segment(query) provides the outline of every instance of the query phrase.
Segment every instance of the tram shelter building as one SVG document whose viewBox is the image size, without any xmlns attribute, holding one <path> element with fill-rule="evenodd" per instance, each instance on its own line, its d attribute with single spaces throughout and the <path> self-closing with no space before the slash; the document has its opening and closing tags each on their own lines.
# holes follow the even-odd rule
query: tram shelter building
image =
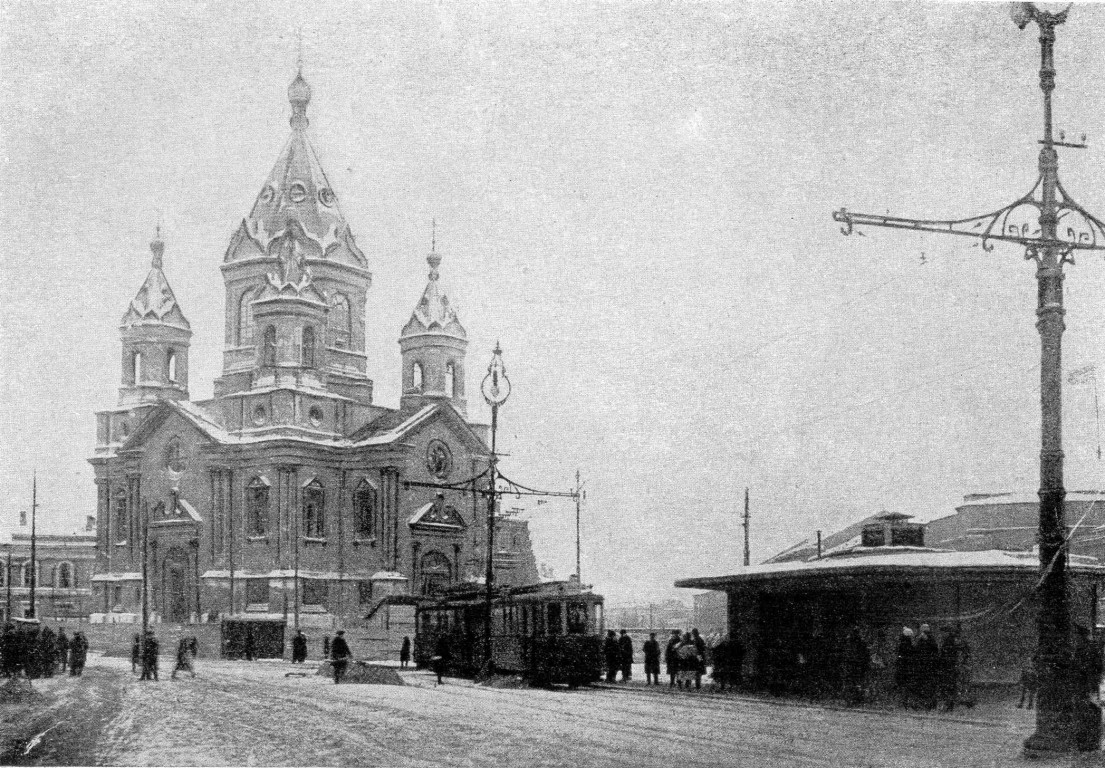
<svg viewBox="0 0 1105 768">
<path fill-rule="evenodd" d="M 903 627 L 928 623 L 936 633 L 943 627 L 954 627 L 971 648 L 970 668 L 975 683 L 1014 683 L 1036 648 L 1036 585 L 1040 576 L 1038 555 L 1030 551 L 1015 552 L 1002 550 L 954 551 L 925 547 L 922 541 L 891 543 L 907 517 L 884 515 L 871 519 L 853 545 L 822 557 L 749 566 L 732 575 L 686 578 L 674 582 L 676 587 L 717 591 L 726 594 L 728 635 L 741 640 L 746 649 L 744 676 L 752 685 L 798 691 L 811 684 L 811 676 L 831 675 L 839 666 L 832 657 L 852 628 L 857 627 L 873 653 L 887 662 L 883 671 L 873 671 L 873 696 L 885 696 L 892 684 L 896 643 Z M 1092 558 L 1073 555 L 1069 561 L 1071 622 L 1090 628 L 1097 624 L 1099 595 L 1105 594 L 1105 567 Z M 898 534 L 898 539 L 916 539 L 917 533 Z"/>
</svg>

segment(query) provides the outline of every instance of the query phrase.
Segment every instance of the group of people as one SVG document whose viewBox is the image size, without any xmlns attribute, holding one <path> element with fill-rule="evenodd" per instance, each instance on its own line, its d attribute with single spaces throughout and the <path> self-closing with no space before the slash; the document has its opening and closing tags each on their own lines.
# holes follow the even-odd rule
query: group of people
<svg viewBox="0 0 1105 768">
<path fill-rule="evenodd" d="M 634 655 L 634 648 L 633 643 L 626 630 L 622 629 L 619 637 L 614 630 L 609 630 L 603 642 L 602 650 L 606 673 L 606 682 L 616 682 L 618 672 L 621 672 L 623 682 L 632 679 L 632 670 Z"/>
<path fill-rule="evenodd" d="M 70 676 L 81 676 L 86 663 L 89 644 L 83 632 L 76 631 L 71 638 L 66 635 L 64 628 L 60 628 L 56 633 L 49 626 L 29 624 L 17 628 L 15 622 L 6 622 L 0 636 L 0 672 L 6 677 L 17 677 L 22 675 L 30 679 L 52 677 L 59 672 L 64 673 L 68 670 Z"/>
<path fill-rule="evenodd" d="M 140 672 L 140 681 L 150 680 L 159 681 L 160 643 L 152 629 L 148 629 L 143 633 L 136 633 L 133 637 L 131 649 L 132 672 Z M 195 659 L 199 651 L 198 641 L 195 636 L 186 635 L 181 637 L 178 642 L 174 667 L 169 679 L 175 680 L 179 672 L 187 672 L 195 678 Z"/>
<path fill-rule="evenodd" d="M 691 690 L 692 685 L 696 690 L 701 689 L 702 679 L 707 669 L 707 643 L 696 627 L 688 632 L 673 631 L 663 650 L 655 632 L 651 633 L 642 646 L 646 685 L 659 685 L 662 660 L 669 678 L 669 687 Z M 608 630 L 602 646 L 607 682 L 616 682 L 619 671 L 623 682 L 631 680 L 634 657 L 633 640 L 623 628 L 618 635 L 612 630 Z M 739 641 L 722 640 L 713 650 L 715 684 L 720 687 L 738 682 L 744 653 Z"/>
<path fill-rule="evenodd" d="M 902 706 L 932 710 L 941 707 L 950 712 L 961 701 L 970 707 L 969 676 L 970 648 L 954 627 L 945 627 L 941 629 L 942 638 L 938 641 L 929 623 L 921 623 L 916 633 L 910 626 L 904 626 L 899 637 L 896 652 L 895 681 Z"/>
</svg>

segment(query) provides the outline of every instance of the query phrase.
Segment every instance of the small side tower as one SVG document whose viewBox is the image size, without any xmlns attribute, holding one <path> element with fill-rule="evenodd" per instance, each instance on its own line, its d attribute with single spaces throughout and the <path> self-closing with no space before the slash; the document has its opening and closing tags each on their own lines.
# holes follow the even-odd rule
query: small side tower
<svg viewBox="0 0 1105 768">
<path fill-rule="evenodd" d="M 430 401 L 449 401 L 462 416 L 466 416 L 465 381 L 465 355 L 468 342 L 466 332 L 458 319 L 456 309 L 441 284 L 438 268 L 442 259 L 434 243 L 427 260 L 431 269 L 427 286 L 409 321 L 401 332 L 399 340 L 402 358 L 402 391 L 401 404 L 404 408 L 417 406 Z"/>
<path fill-rule="evenodd" d="M 188 400 L 188 353 L 192 332 L 163 271 L 164 244 L 158 227 L 157 237 L 149 244 L 152 254 L 152 268 L 122 319 L 120 330 L 122 342 L 122 382 L 119 405 L 125 408 L 155 403 L 161 399 Z"/>
</svg>

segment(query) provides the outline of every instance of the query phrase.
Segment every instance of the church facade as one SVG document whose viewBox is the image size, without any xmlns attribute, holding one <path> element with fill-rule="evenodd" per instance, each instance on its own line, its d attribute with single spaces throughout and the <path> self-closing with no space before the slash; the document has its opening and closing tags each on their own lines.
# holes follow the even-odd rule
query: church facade
<svg viewBox="0 0 1105 768">
<path fill-rule="evenodd" d="M 402 396 L 398 409 L 377 406 L 367 372 L 365 300 L 372 280 L 368 260 L 357 244 L 307 135 L 310 87 L 299 74 L 289 88 L 291 135 L 249 212 L 230 241 L 221 266 L 225 287 L 224 362 L 211 401 L 189 400 L 188 355 L 192 330 L 165 276 L 161 237 L 151 243 L 152 267 L 121 321 L 121 385 L 117 407 L 98 412 L 94 469 L 98 495 L 96 612 L 140 615 L 144 539 L 151 611 L 158 621 L 181 622 L 240 616 L 312 626 L 332 626 L 374 613 L 381 600 L 394 593 L 431 594 L 451 584 L 483 578 L 486 541 L 486 497 L 469 491 L 404 485 L 408 482 L 459 485 L 487 471 L 490 455 L 487 427 L 468 421 L 465 391 L 466 333 L 439 278 L 440 255 L 431 250 L 427 283 L 398 339 L 402 358 Z M 533 560 L 526 536 L 522 559 Z"/>
</svg>

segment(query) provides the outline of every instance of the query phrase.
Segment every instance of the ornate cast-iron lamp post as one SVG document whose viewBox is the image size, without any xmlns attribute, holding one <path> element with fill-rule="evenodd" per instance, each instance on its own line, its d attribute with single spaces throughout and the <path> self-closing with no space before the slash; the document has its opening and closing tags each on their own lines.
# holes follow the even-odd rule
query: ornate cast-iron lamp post
<svg viewBox="0 0 1105 768">
<path fill-rule="evenodd" d="M 507 377 L 500 346 L 497 342 L 488 371 L 481 384 L 481 391 L 492 412 L 491 435 L 491 450 L 488 486 L 487 530 L 487 545 L 485 585 L 486 618 L 485 629 L 485 663 L 489 671 L 493 671 L 491 634 L 492 630 L 492 612 L 494 573 L 494 531 L 497 500 L 497 455 L 496 451 L 497 417 L 499 406 L 505 403 L 511 393 L 511 385 Z"/>
<path fill-rule="evenodd" d="M 1056 27 L 1065 22 L 1069 8 L 1057 13 L 1040 10 L 1033 3 L 1019 2 L 1012 5 L 1012 19 L 1022 31 L 1031 21 L 1039 25 L 1041 50 L 1040 85 L 1044 101 L 1044 131 L 1038 163 L 1039 175 L 1036 183 L 1026 195 L 998 211 L 966 219 L 934 221 L 855 213 L 842 209 L 832 215 L 847 236 L 860 224 L 977 237 L 988 252 L 994 240 L 1016 243 L 1025 247 L 1026 258 L 1035 262 L 1038 287 L 1037 326 L 1041 339 L 1041 434 L 1038 543 L 1041 570 L 1037 620 L 1040 688 L 1035 733 L 1025 741 L 1026 754 L 1067 752 L 1076 748 L 1079 730 L 1075 718 L 1076 706 L 1081 706 L 1072 668 L 1071 622 L 1069 612 L 1061 418 L 1063 303 L 1063 264 L 1071 264 L 1075 250 L 1105 250 L 1105 225 L 1074 201 L 1059 182 L 1057 146 L 1083 148 L 1085 143 L 1067 143 L 1062 133 L 1058 142 L 1053 137 L 1051 94 L 1055 86 L 1053 55 Z"/>
</svg>

